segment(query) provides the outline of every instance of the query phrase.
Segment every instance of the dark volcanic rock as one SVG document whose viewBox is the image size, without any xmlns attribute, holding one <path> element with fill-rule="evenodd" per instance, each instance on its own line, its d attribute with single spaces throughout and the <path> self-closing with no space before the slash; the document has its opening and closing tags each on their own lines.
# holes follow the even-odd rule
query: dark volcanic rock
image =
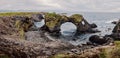
<svg viewBox="0 0 120 58">
<path fill-rule="evenodd" d="M 110 23 L 115 24 L 116 24 L 120 22 L 120 18 L 118 21 L 114 21 Z"/>
<path fill-rule="evenodd" d="M 92 30 L 94 29 L 90 30 L 86 31 L 88 32 L 91 33 L 102 32 L 100 30 L 96 29 Z"/>
<path fill-rule="evenodd" d="M 93 24 L 91 24 L 92 29 L 93 28 L 97 28 L 97 26 L 94 22 Z"/>
<path fill-rule="evenodd" d="M 90 31 L 92 31 L 92 28 L 96 28 L 98 26 L 95 24 L 90 24 L 86 21 L 82 15 L 78 14 L 74 14 L 69 17 L 67 17 L 67 16 L 54 13 L 46 13 L 45 16 L 45 26 L 41 28 L 43 29 L 44 27 L 44 30 L 49 32 L 52 33 L 59 33 L 60 31 L 60 27 L 63 23 L 68 22 L 70 22 L 76 25 L 77 29 L 77 33 L 82 33 Z M 45 29 L 46 28 L 48 29 Z"/>
<path fill-rule="evenodd" d="M 120 40 L 120 33 L 114 33 L 108 36 L 112 37 L 114 40 Z"/>
<path fill-rule="evenodd" d="M 109 44 L 109 43 L 113 42 L 112 38 L 104 36 L 105 37 L 101 37 L 97 35 L 94 35 L 90 37 L 89 40 L 91 42 L 94 44 L 101 45 L 105 44 Z"/>
<path fill-rule="evenodd" d="M 118 21 L 118 22 L 114 28 L 112 32 L 114 32 L 110 35 L 113 39 L 114 37 L 114 40 L 120 40 L 120 21 Z"/>
<path fill-rule="evenodd" d="M 110 23 L 114 24 L 117 24 L 119 22 L 116 21 L 114 21 Z"/>
<path fill-rule="evenodd" d="M 52 34 L 56 34 L 59 35 L 60 31 L 60 27 L 63 23 L 68 22 L 70 22 L 76 25 L 77 29 L 77 33 L 92 32 L 92 33 L 96 32 L 91 29 L 97 27 L 96 24 L 90 24 L 86 21 L 82 15 L 78 14 L 74 14 L 69 17 L 67 17 L 67 16 L 54 13 L 47 13 L 43 15 L 45 15 L 45 16 L 44 18 L 42 14 L 34 14 L 34 15 L 30 17 L 24 16 L 18 16 L 4 17 L 0 17 L 0 33 L 5 34 L 13 34 L 15 31 L 15 33 L 19 33 L 19 35 L 23 36 L 25 32 L 29 31 L 29 30 L 33 31 L 31 30 L 36 30 L 35 26 L 34 28 L 33 25 L 34 27 L 34 22 L 42 22 L 40 21 L 44 19 L 45 20 L 45 24 L 44 26 L 40 28 L 40 30 L 48 32 Z"/>
<path fill-rule="evenodd" d="M 115 33 L 120 33 L 120 20 L 119 23 L 118 22 L 112 32 Z"/>
</svg>

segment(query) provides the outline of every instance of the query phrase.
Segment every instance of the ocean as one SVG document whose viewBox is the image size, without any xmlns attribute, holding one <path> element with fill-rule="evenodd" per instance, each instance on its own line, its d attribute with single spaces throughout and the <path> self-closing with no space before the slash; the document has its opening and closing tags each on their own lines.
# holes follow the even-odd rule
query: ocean
<svg viewBox="0 0 120 58">
<path fill-rule="evenodd" d="M 115 24 L 110 23 L 113 21 L 116 21 L 120 19 L 120 13 L 102 13 L 88 12 L 89 13 L 86 12 L 84 13 L 79 13 L 77 14 L 82 14 L 84 17 L 90 24 L 94 23 L 99 27 L 95 28 L 99 30 L 102 32 L 96 33 L 87 33 L 89 34 L 85 33 L 87 34 L 82 34 L 75 37 L 76 36 L 71 36 L 76 32 L 76 28 L 75 25 L 72 24 L 68 22 L 63 25 L 62 25 L 61 29 L 63 30 L 61 31 L 63 35 L 66 35 L 62 38 L 67 41 L 68 41 L 73 44 L 76 45 L 80 44 L 81 42 L 83 44 L 89 41 L 89 37 L 93 35 L 97 35 L 102 36 L 111 34 L 113 29 L 115 25 Z M 68 13 L 68 16 L 72 14 L 76 14 L 74 13 Z M 74 42 L 73 40 L 74 38 Z"/>
</svg>

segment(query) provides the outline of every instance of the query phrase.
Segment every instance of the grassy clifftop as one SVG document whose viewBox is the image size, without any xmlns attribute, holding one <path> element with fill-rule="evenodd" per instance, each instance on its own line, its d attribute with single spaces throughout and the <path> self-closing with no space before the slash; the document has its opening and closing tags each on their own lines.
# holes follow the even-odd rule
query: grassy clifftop
<svg viewBox="0 0 120 58">
<path fill-rule="evenodd" d="M 34 14 L 38 14 L 40 12 L 6 12 L 4 13 L 0 13 L 0 16 L 30 16 Z"/>
</svg>

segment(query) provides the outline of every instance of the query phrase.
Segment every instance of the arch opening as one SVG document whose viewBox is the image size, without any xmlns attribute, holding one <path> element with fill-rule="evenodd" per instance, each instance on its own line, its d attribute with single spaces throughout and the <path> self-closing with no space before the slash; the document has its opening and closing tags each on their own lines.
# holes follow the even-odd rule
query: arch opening
<svg viewBox="0 0 120 58">
<path fill-rule="evenodd" d="M 40 28 L 45 25 L 45 19 L 43 19 L 39 22 L 34 22 L 34 24 L 36 28 Z"/>
<path fill-rule="evenodd" d="M 71 22 L 67 22 L 63 23 L 60 27 L 60 30 L 62 31 L 60 31 L 62 35 L 67 36 L 71 36 L 75 35 L 75 34 L 77 30 L 77 29 L 76 25 Z"/>
</svg>

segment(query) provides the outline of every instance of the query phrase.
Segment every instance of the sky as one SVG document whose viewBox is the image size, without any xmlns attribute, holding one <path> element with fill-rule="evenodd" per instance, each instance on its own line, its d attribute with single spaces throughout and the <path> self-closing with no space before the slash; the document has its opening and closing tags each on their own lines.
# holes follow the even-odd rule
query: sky
<svg viewBox="0 0 120 58">
<path fill-rule="evenodd" d="M 120 0 L 0 0 L 0 10 L 27 10 L 25 11 L 29 10 L 33 10 L 44 11 L 48 11 L 48 12 L 52 11 L 57 12 L 120 12 Z"/>
</svg>

